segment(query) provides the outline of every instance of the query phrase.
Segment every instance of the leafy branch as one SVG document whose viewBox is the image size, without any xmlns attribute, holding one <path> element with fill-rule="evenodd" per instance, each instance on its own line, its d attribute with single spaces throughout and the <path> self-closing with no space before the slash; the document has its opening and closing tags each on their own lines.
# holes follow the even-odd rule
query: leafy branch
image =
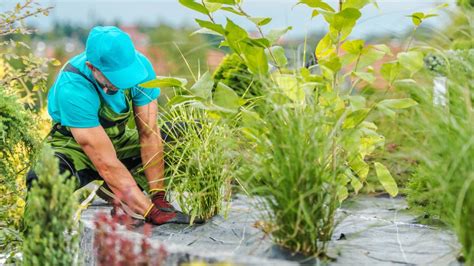
<svg viewBox="0 0 474 266">
<path fill-rule="evenodd" d="M 5 12 L 0 14 L 0 36 L 5 36 L 17 33 L 24 34 L 30 34 L 31 30 L 26 29 L 24 25 L 24 20 L 31 17 L 35 17 L 39 15 L 43 15 L 47 16 L 52 7 L 48 7 L 44 8 L 40 7 L 34 7 L 38 5 L 32 0 L 27 0 L 22 4 L 18 3 L 13 10 Z"/>
</svg>

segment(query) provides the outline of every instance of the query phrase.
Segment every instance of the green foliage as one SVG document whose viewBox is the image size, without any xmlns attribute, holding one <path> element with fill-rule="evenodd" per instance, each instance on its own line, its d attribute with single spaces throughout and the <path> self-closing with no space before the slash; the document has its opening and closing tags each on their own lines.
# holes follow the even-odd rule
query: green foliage
<svg viewBox="0 0 474 266">
<path fill-rule="evenodd" d="M 22 41 L 22 37 L 33 33 L 25 25 L 25 19 L 32 17 L 36 17 L 40 15 L 48 15 L 51 8 L 43 8 L 36 4 L 34 0 L 25 0 L 18 3 L 13 9 L 0 13 L 0 86 L 5 87 L 19 95 L 21 102 L 33 107 L 37 104 L 41 106 L 41 93 L 46 87 L 47 74 L 41 69 L 46 65 L 59 65 L 58 61 L 54 59 L 41 58 L 34 55 L 27 43 Z"/>
<path fill-rule="evenodd" d="M 38 176 L 38 180 L 34 182 L 28 195 L 27 204 L 24 217 L 25 229 L 25 239 L 23 245 L 23 264 L 28 265 L 73 265 L 76 259 L 78 246 L 77 225 L 73 218 L 77 203 L 73 194 L 75 186 L 74 179 L 66 179 L 66 175 L 59 175 L 58 160 L 53 154 L 52 149 L 45 145 L 41 153 L 35 169 Z"/>
<path fill-rule="evenodd" d="M 457 4 L 462 7 L 465 8 L 474 8 L 474 0 L 457 0 Z"/>
<path fill-rule="evenodd" d="M 422 88 L 425 100 L 417 111 L 412 123 L 407 125 L 420 133 L 407 139 L 411 143 L 416 143 L 416 151 L 414 155 L 419 163 L 415 173 L 410 180 L 407 198 L 411 207 L 420 208 L 435 218 L 439 218 L 454 229 L 463 247 L 463 253 L 468 265 L 474 263 L 474 171 L 472 161 L 474 157 L 474 112 L 473 108 L 474 100 L 474 87 L 471 82 L 474 69 L 474 50 L 450 52 L 443 55 L 449 62 L 445 71 L 449 80 L 448 85 L 448 100 L 446 106 L 432 105 L 431 88 Z"/>
<path fill-rule="evenodd" d="M 233 53 L 225 57 L 213 75 L 214 80 L 216 85 L 221 82 L 229 87 L 235 91 L 239 96 L 248 98 L 262 95 L 261 94 L 261 85 L 257 79 L 250 73 L 247 67 L 241 58 L 237 54 Z"/>
<path fill-rule="evenodd" d="M 38 137 L 35 131 L 36 127 L 34 123 L 33 115 L 29 112 L 25 110 L 14 95 L 10 95 L 3 87 L 0 87 L 0 193 L 0 252 L 11 253 L 15 252 L 21 240 L 18 230 L 23 212 L 25 195 L 26 190 L 25 186 L 24 177 L 32 159 L 34 150 L 37 146 L 38 142 Z"/>
<path fill-rule="evenodd" d="M 230 194 L 230 185 L 236 169 L 235 150 L 230 141 L 233 137 L 234 132 L 227 126 L 215 120 L 210 119 L 204 110 L 196 108 L 190 105 L 176 105 L 166 113 L 167 121 L 175 125 L 167 134 L 176 141 L 167 144 L 166 160 L 167 164 L 166 172 L 168 187 L 173 192 L 178 203 L 183 211 L 191 215 L 193 219 L 197 217 L 208 220 L 222 210 L 224 201 Z"/>
<path fill-rule="evenodd" d="M 322 108 L 312 104 L 293 106 L 287 103 L 278 104 L 270 99 L 289 100 L 285 96 L 273 94 L 274 98 L 269 96 L 262 112 L 268 114 L 261 117 L 255 113 L 245 113 L 252 118 L 244 119 L 243 134 L 252 145 L 243 151 L 242 166 L 239 172 L 239 181 L 250 194 L 259 196 L 259 207 L 265 209 L 268 214 L 264 219 L 266 233 L 271 233 L 274 239 L 278 244 L 295 252 L 316 256 L 324 254 L 334 226 L 334 214 L 339 205 L 339 197 L 345 197 L 344 193 L 345 189 L 342 163 L 344 159 L 342 150 L 336 149 L 332 139 L 327 137 L 331 132 L 338 129 L 333 128 L 334 124 L 327 126 L 327 119 Z"/>
<path fill-rule="evenodd" d="M 391 55 L 390 49 L 384 45 L 366 45 L 363 40 L 347 40 L 361 15 L 360 9 L 372 1 L 341 1 L 338 10 L 334 10 L 328 3 L 319 1 L 299 1 L 313 10 L 312 16 L 322 15 L 328 24 L 328 32 L 317 45 L 315 52 L 319 64 L 320 74 L 316 74 L 305 68 L 300 69 L 291 74 L 283 74 L 281 69 L 287 62 L 284 49 L 274 43 L 292 27 L 271 30 L 266 33 L 261 27 L 270 23 L 269 18 L 256 18 L 246 13 L 239 2 L 219 2 L 220 6 L 208 6 L 206 1 L 202 2 L 206 12 L 198 11 L 208 16 L 209 21 L 196 20 L 200 26 L 224 38 L 220 46 L 228 46 L 234 53 L 228 60 L 237 66 L 253 76 L 252 82 L 244 88 L 246 92 L 257 84 L 260 97 L 248 98 L 245 106 L 241 104 L 230 105 L 227 101 L 219 101 L 224 105 L 232 106 L 234 118 L 239 118 L 241 134 L 244 138 L 239 143 L 239 153 L 242 157 L 239 178 L 251 195 L 260 197 L 259 206 L 267 209 L 268 217 L 264 217 L 268 230 L 279 244 L 291 250 L 309 255 L 320 255 L 324 254 L 333 229 L 334 214 L 340 202 L 347 198 L 352 190 L 356 193 L 368 182 L 367 175 L 372 167 L 376 172 L 379 182 L 392 197 L 398 194 L 398 186 L 385 166 L 379 162 L 369 163 L 368 158 L 384 145 L 384 137 L 377 132 L 377 126 L 369 120 L 369 114 L 376 113 L 395 114 L 400 110 L 417 104 L 412 99 L 396 99 L 370 103 L 363 97 L 351 94 L 360 83 L 371 84 L 375 79 L 373 64 L 387 55 Z M 406 56 L 402 56 L 381 70 L 393 83 L 398 79 L 400 70 L 414 74 L 423 66 L 423 56 L 418 52 L 408 50 Z M 242 28 L 228 18 L 225 25 L 216 23 L 212 14 L 219 9 L 246 18 L 254 24 L 260 36 L 253 38 Z M 215 102 L 204 99 L 194 90 L 191 95 L 175 100 L 173 104 L 186 102 L 200 107 L 209 112 L 216 114 Z M 230 89 L 238 88 L 234 82 L 227 82 L 223 69 L 216 72 L 215 78 Z M 279 70 L 270 74 L 269 63 Z M 350 78 L 349 89 L 342 85 Z M 186 7 L 197 10 L 187 2 Z M 209 94 L 209 88 L 205 86 L 204 90 Z"/>
<path fill-rule="evenodd" d="M 16 163 L 21 162 L 23 167 L 27 165 L 27 163 L 31 158 L 31 153 L 37 144 L 38 140 L 34 133 L 34 121 L 31 113 L 25 110 L 16 96 L 8 93 L 5 88 L 0 87 L 0 165 L 0 173 L 3 182 L 4 178 L 15 179 L 19 173 L 19 167 Z"/>
</svg>

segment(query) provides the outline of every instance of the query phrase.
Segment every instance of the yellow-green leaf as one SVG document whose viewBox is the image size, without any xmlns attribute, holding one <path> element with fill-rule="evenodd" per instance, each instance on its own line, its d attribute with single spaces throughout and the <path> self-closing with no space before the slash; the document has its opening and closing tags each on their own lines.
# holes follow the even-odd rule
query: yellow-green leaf
<svg viewBox="0 0 474 266">
<path fill-rule="evenodd" d="M 423 53 L 422 53 L 418 51 L 411 51 L 407 52 L 403 52 L 398 54 L 397 57 L 402 67 L 408 70 L 413 74 L 417 72 L 423 68 L 424 64 L 424 58 Z"/>
<path fill-rule="evenodd" d="M 356 155 L 358 156 L 354 156 L 349 162 L 349 165 L 354 172 L 359 176 L 361 182 L 363 182 L 366 180 L 369 170 L 369 166 L 363 159 L 361 155 Z"/>
<path fill-rule="evenodd" d="M 272 19 L 268 17 L 253 17 L 249 18 L 253 23 L 259 26 L 263 26 L 271 22 Z"/>
<path fill-rule="evenodd" d="M 390 99 L 384 100 L 378 103 L 377 105 L 378 107 L 381 106 L 392 109 L 404 109 L 409 108 L 418 104 L 417 102 L 410 98 L 404 98 L 402 99 Z"/>
<path fill-rule="evenodd" d="M 174 87 L 183 87 L 187 84 L 187 80 L 182 78 L 165 77 L 161 76 L 157 76 L 156 79 L 145 82 L 146 83 L 139 84 L 140 87 L 147 88 L 155 88 Z"/>
<path fill-rule="evenodd" d="M 353 128 L 357 126 L 363 121 L 364 121 L 368 114 L 370 110 L 371 109 L 365 108 L 357 110 L 356 110 L 352 112 L 348 115 L 343 123 L 343 124 L 342 128 L 347 129 Z"/>
<path fill-rule="evenodd" d="M 374 164 L 377 176 L 379 181 L 387 192 L 393 197 L 397 196 L 398 192 L 398 187 L 394 179 L 387 168 L 383 164 L 376 162 Z"/>
</svg>

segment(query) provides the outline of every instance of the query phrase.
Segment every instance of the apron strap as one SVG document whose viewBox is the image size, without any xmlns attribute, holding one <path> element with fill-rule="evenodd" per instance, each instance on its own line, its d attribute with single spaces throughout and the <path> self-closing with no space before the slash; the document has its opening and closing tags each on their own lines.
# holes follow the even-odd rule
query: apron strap
<svg viewBox="0 0 474 266">
<path fill-rule="evenodd" d="M 81 76 L 91 83 L 97 91 L 100 97 L 101 95 L 99 89 L 95 83 L 88 77 L 84 74 L 77 68 L 72 65 L 73 64 L 67 63 L 63 70 L 65 72 L 69 72 L 77 74 Z"/>
</svg>

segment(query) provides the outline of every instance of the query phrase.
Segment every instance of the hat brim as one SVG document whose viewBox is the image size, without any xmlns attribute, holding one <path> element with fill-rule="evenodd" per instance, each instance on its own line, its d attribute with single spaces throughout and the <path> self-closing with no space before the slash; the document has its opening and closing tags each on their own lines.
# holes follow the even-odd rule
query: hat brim
<svg viewBox="0 0 474 266">
<path fill-rule="evenodd" d="M 131 65 L 123 69 L 117 71 L 109 72 L 102 72 L 113 85 L 120 89 L 126 89 L 131 88 L 143 82 L 148 75 L 146 68 L 139 57 L 137 52 L 135 60 Z"/>
</svg>

